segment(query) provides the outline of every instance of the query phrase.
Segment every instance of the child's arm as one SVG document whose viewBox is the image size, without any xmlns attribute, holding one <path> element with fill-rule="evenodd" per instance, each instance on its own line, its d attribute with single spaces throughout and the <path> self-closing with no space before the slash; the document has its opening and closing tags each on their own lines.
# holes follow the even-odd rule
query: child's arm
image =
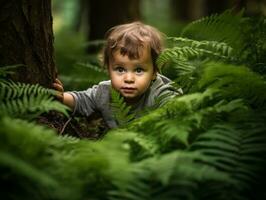
<svg viewBox="0 0 266 200">
<path fill-rule="evenodd" d="M 55 83 L 54 81 L 53 86 L 58 92 L 57 96 L 56 94 L 57 99 L 63 103 L 64 104 L 71 108 L 73 111 L 75 106 L 75 101 L 73 96 L 70 94 L 66 92 L 64 92 L 63 84 L 62 83 L 59 79 L 55 79 Z"/>
<path fill-rule="evenodd" d="M 66 105 L 72 109 L 73 112 L 75 105 L 75 101 L 74 97 L 70 94 L 66 92 L 64 92 L 63 95 L 63 99 L 62 103 Z"/>
</svg>

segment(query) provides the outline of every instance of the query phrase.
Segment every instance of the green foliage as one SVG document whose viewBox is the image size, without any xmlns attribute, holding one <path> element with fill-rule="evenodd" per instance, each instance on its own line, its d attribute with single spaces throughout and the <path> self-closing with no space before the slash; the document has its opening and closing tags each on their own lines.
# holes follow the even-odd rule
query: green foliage
<svg viewBox="0 0 266 200">
<path fill-rule="evenodd" d="M 6 190 L 1 189 L 1 197 L 5 199 L 27 199 L 31 198 L 36 199 L 83 199 L 88 196 L 92 198 L 105 198 L 106 194 L 104 190 L 110 188 L 112 177 L 120 171 L 123 167 L 127 168 L 127 152 L 124 146 L 121 144 L 123 140 L 120 135 L 116 134 L 111 138 L 98 143 L 79 140 L 78 139 L 65 136 L 63 137 L 57 136 L 53 131 L 22 120 L 13 119 L 8 117 L 3 117 L 0 122 L 1 125 L 0 130 L 0 161 L 1 181 L 6 181 L 4 186 Z M 13 190 L 17 192 L 14 193 L 8 193 Z M 114 159 L 114 156 L 120 157 Z"/>
<path fill-rule="evenodd" d="M 266 94 L 261 91 L 266 91 L 266 83 L 263 76 L 253 72 L 249 69 L 243 66 L 226 65 L 221 63 L 209 63 L 205 65 L 205 69 L 202 73 L 202 78 L 198 82 L 198 90 L 204 90 L 207 88 L 213 88 L 218 89 L 224 98 L 231 100 L 236 98 L 240 98 L 244 100 L 244 101 L 255 109 L 258 109 L 265 106 L 266 98 Z"/>
<path fill-rule="evenodd" d="M 230 46 L 234 49 L 234 58 L 238 64 L 243 64 L 249 67 L 254 71 L 265 74 L 265 62 L 266 49 L 265 44 L 266 36 L 266 22 L 264 16 L 255 17 L 251 18 L 246 18 L 242 17 L 243 12 L 236 14 L 229 10 L 220 15 L 215 14 L 195 21 L 187 25 L 183 30 L 181 36 L 187 38 L 200 41 L 205 41 L 205 40 L 221 42 L 225 43 Z"/>
<path fill-rule="evenodd" d="M 210 157 L 209 161 L 205 161 L 217 168 L 227 172 L 234 179 L 238 182 L 237 187 L 235 187 L 239 190 L 244 190 L 253 186 L 260 178 L 258 175 L 264 170 L 261 166 L 265 165 L 265 160 L 261 157 L 261 153 L 265 152 L 266 150 L 262 145 L 264 145 L 266 141 L 266 136 L 261 134 L 265 131 L 265 126 L 261 126 L 258 122 L 253 122 L 257 126 L 253 128 L 246 126 L 238 125 L 235 128 L 229 125 L 217 125 L 207 131 L 198 137 L 191 147 L 195 151 L 203 153 Z"/>
<path fill-rule="evenodd" d="M 179 38 L 173 37 L 169 37 L 168 40 L 170 40 L 172 45 L 173 45 L 173 49 L 168 49 L 162 54 L 160 59 L 158 60 L 158 64 L 163 64 L 159 62 L 162 60 L 168 60 L 170 58 L 172 58 L 171 54 L 170 55 L 167 59 L 167 53 L 170 53 L 177 54 L 175 56 L 176 60 L 180 59 L 181 60 L 187 60 L 199 57 L 203 57 L 204 56 L 210 59 L 214 57 L 228 59 L 232 58 L 233 53 L 233 49 L 225 43 L 214 41 L 210 41 L 204 40 L 202 41 L 194 40 L 186 38 L 178 37 Z"/>
<path fill-rule="evenodd" d="M 41 114 L 47 112 L 51 110 L 55 110 L 63 113 L 68 116 L 67 112 L 68 108 L 54 99 L 55 91 L 41 87 L 40 85 L 34 85 L 22 83 L 17 83 L 10 81 L 0 81 L 0 98 L 1 104 L 0 102 L 1 115 L 6 115 L 19 118 L 26 118 L 31 119 L 35 118 Z"/>
<path fill-rule="evenodd" d="M 238 49 L 242 44 L 243 40 L 243 36 L 240 26 L 242 18 L 243 12 L 237 14 L 233 14 L 231 10 L 228 10 L 223 13 L 219 15 L 218 14 L 214 14 L 210 16 L 204 17 L 198 20 L 194 21 L 185 27 L 182 32 L 181 36 L 193 39 L 200 41 L 205 40 L 215 41 L 220 42 L 224 42 L 231 45 L 234 49 Z"/>
<path fill-rule="evenodd" d="M 127 130 L 132 130 L 146 139 L 151 141 L 156 150 L 154 154 L 150 154 L 149 159 L 145 157 L 139 160 L 135 165 L 130 173 L 134 174 L 134 178 L 117 184 L 117 190 L 111 192 L 111 199 L 263 199 L 266 195 L 261 186 L 266 183 L 261 177 L 265 176 L 265 159 L 262 158 L 266 151 L 265 120 L 265 76 L 255 73 L 264 71 L 258 70 L 253 66 L 265 67 L 265 62 L 261 62 L 265 53 L 262 45 L 252 45 L 253 49 L 244 48 L 248 44 L 262 44 L 266 37 L 258 37 L 262 32 L 249 32 L 255 35 L 257 39 L 248 41 L 249 36 L 248 32 L 252 24 L 246 23 L 246 33 L 242 34 L 237 28 L 244 25 L 241 16 L 229 17 L 233 16 L 227 12 L 219 16 L 213 16 L 191 24 L 183 33 L 187 33 L 195 29 L 195 33 L 188 38 L 170 38 L 172 46 L 164 51 L 157 61 L 160 66 L 164 66 L 163 70 L 179 84 L 188 94 L 171 100 L 167 104 L 135 121 L 127 126 Z M 253 51 L 258 59 L 249 60 L 246 67 L 238 64 L 247 62 L 247 55 L 251 56 Z M 185 155 L 181 161 L 175 164 L 177 159 L 173 156 L 175 153 Z M 261 21 L 260 29 L 264 29 Z M 203 38 L 197 38 L 199 34 Z M 240 56 L 240 52 L 245 54 Z"/>
<path fill-rule="evenodd" d="M 201 65 L 209 60 L 213 60 L 227 62 L 232 62 L 235 60 L 237 60 L 232 47 L 231 47 L 224 43 L 213 41 L 198 41 L 185 38 L 168 38 L 172 41 L 173 47 L 171 48 L 165 49 L 159 57 L 157 61 L 158 65 L 161 66 L 163 72 L 170 77 L 176 81 L 182 87 L 185 92 L 189 91 L 195 83 L 201 72 Z"/>
<path fill-rule="evenodd" d="M 200 86 L 203 80 L 210 80 L 206 86 L 201 88 L 202 92 L 194 93 L 173 99 L 162 107 L 133 122 L 128 128 L 152 141 L 157 150 L 155 156 L 151 155 L 149 159 L 142 159 L 135 165 L 130 173 L 134 174 L 133 179 L 129 179 L 124 182 L 119 182 L 116 190 L 110 193 L 112 199 L 229 199 L 261 199 L 264 195 L 262 186 L 264 182 L 261 177 L 265 174 L 265 167 L 266 163 L 262 156 L 266 152 L 265 119 L 265 104 L 260 104 L 258 108 L 254 107 L 258 102 L 262 102 L 264 98 L 261 94 L 265 89 L 265 83 L 259 75 L 242 66 L 237 67 L 220 63 L 212 63 L 205 66 L 202 76 L 198 80 Z M 220 78 L 204 75 L 210 70 L 224 76 Z M 238 93 L 234 94 L 234 88 L 238 88 Z M 251 88 L 242 87 L 249 84 Z M 251 90 L 253 98 L 249 98 Z M 229 77 L 231 82 L 226 84 Z M 217 81 L 225 84 L 216 84 Z M 205 191 L 208 186 L 208 192 Z"/>
<path fill-rule="evenodd" d="M 89 62 L 86 61 L 82 62 L 78 62 L 74 64 L 70 67 L 72 71 L 61 73 L 60 78 L 64 83 L 66 89 L 74 88 L 78 90 L 82 90 L 87 89 L 87 88 L 99 83 L 99 82 L 107 79 L 108 78 L 106 70 L 103 69 L 99 64 L 95 63 L 91 63 L 92 61 Z"/>
<path fill-rule="evenodd" d="M 56 63 L 58 68 L 60 80 L 64 83 L 65 90 L 71 90 L 75 89 L 78 90 L 82 90 L 86 89 L 91 86 L 100 82 L 107 79 L 107 74 L 100 61 L 98 53 L 104 44 L 104 40 L 99 40 L 95 41 L 85 42 L 85 36 L 80 33 L 78 34 L 65 28 L 56 33 L 55 47 L 55 51 Z M 91 49 L 98 51 L 90 54 L 85 51 Z"/>
<path fill-rule="evenodd" d="M 221 96 L 218 95 L 218 91 L 209 89 L 203 93 L 196 93 L 176 98 L 169 102 L 164 106 L 134 122 L 131 127 L 135 131 L 142 132 L 146 135 L 150 135 L 156 138 L 157 141 L 160 145 L 161 152 L 170 151 L 173 149 L 179 148 L 183 149 L 189 145 L 189 141 L 192 141 L 196 133 L 208 128 L 212 125 L 220 121 L 222 117 L 234 117 L 234 115 L 241 115 L 246 109 L 246 107 L 241 100 L 227 101 L 223 100 Z"/>
<path fill-rule="evenodd" d="M 15 73 L 11 71 L 13 70 L 11 69 L 15 69 L 21 66 L 24 66 L 22 65 L 13 65 L 9 66 L 4 66 L 0 67 L 0 78 L 2 78 L 0 79 L 5 78 L 9 75 Z"/>
<path fill-rule="evenodd" d="M 108 79 L 107 71 L 95 63 L 95 64 L 88 63 L 84 63 L 80 62 L 81 63 L 77 63 L 74 65 L 75 71 L 75 75 L 72 76 L 79 85 L 79 87 L 87 88 L 93 85 L 97 84 L 101 81 Z"/>
<path fill-rule="evenodd" d="M 244 41 L 242 44 L 243 47 L 239 54 L 239 57 L 241 57 L 243 61 L 242 63 L 248 66 L 254 71 L 265 75 L 266 73 L 266 47 L 265 43 L 266 37 L 266 22 L 265 17 L 259 17 L 257 18 L 251 18 L 245 19 L 243 23 L 242 24 L 243 29 Z"/>
<path fill-rule="evenodd" d="M 110 106 L 113 114 L 114 114 L 114 117 L 119 125 L 121 126 L 125 125 L 131 121 L 135 118 L 135 114 L 134 113 L 130 113 L 131 109 L 131 106 L 128 106 L 124 100 L 124 99 L 120 94 L 120 93 L 115 90 L 112 87 L 111 90 L 111 102 Z"/>
<path fill-rule="evenodd" d="M 225 173 L 216 169 L 211 166 L 206 166 L 202 167 L 201 162 L 205 162 L 209 158 L 200 153 L 176 151 L 174 151 L 168 154 L 165 154 L 159 157 L 154 157 L 146 160 L 134 165 L 134 168 L 129 171 L 133 174 L 132 179 L 128 179 L 118 185 L 117 190 L 110 193 L 111 199 L 123 199 L 127 200 L 140 199 L 146 200 L 153 199 L 189 199 L 204 198 L 205 188 L 204 188 L 207 182 L 211 182 L 214 184 L 222 183 L 232 186 L 236 185 L 233 179 Z M 197 193 L 197 197 L 193 195 Z"/>
</svg>

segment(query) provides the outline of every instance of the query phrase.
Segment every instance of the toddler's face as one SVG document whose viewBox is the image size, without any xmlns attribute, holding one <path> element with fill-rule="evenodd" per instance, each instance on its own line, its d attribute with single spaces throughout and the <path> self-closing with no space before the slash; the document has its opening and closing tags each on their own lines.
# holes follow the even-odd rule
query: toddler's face
<svg viewBox="0 0 266 200">
<path fill-rule="evenodd" d="M 151 81 L 155 79 L 156 73 L 154 70 L 151 54 L 149 48 L 144 47 L 140 54 L 139 59 L 131 59 L 126 55 L 124 56 L 120 54 L 120 50 L 114 51 L 113 58 L 110 62 L 109 69 L 109 73 L 111 81 L 113 88 L 119 92 L 124 97 L 126 102 L 130 104 L 137 102 L 142 94 L 149 88 Z"/>
</svg>

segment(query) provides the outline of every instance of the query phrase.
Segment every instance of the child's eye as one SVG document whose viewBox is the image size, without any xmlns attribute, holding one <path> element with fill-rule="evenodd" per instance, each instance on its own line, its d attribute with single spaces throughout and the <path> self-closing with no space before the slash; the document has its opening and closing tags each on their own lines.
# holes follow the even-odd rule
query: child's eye
<svg viewBox="0 0 266 200">
<path fill-rule="evenodd" d="M 139 67 L 135 70 L 137 74 L 140 74 L 144 72 L 144 69 Z"/>
<path fill-rule="evenodd" d="M 119 66 L 115 68 L 115 72 L 116 71 L 120 73 L 122 73 L 126 70 L 122 67 Z"/>
</svg>

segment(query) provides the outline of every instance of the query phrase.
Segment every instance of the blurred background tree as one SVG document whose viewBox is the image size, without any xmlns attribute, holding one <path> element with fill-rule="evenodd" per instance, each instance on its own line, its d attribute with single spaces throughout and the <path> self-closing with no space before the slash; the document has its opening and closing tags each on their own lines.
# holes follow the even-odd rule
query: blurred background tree
<svg viewBox="0 0 266 200">
<path fill-rule="evenodd" d="M 111 2 L 107 0 L 81 0 L 77 1 L 71 0 L 67 0 L 63 2 L 56 0 L 53 1 L 55 19 L 62 18 L 58 20 L 62 23 L 58 26 L 62 27 L 63 24 L 71 27 L 77 31 L 82 31 L 88 35 L 87 39 L 91 40 L 102 39 L 106 31 L 112 26 L 136 20 L 141 20 L 156 26 L 162 26 L 167 27 L 161 31 L 168 33 L 171 29 L 172 23 L 187 23 L 205 16 L 215 13 L 222 13 L 225 9 L 235 8 L 236 10 L 245 9 L 246 15 L 252 15 L 265 14 L 266 10 L 265 6 L 266 2 L 265 0 L 225 0 L 221 1 L 203 0 L 167 0 L 163 1 L 157 0 L 131 0 L 127 1 L 117 0 Z M 56 27 L 58 24 L 54 23 Z"/>
</svg>

